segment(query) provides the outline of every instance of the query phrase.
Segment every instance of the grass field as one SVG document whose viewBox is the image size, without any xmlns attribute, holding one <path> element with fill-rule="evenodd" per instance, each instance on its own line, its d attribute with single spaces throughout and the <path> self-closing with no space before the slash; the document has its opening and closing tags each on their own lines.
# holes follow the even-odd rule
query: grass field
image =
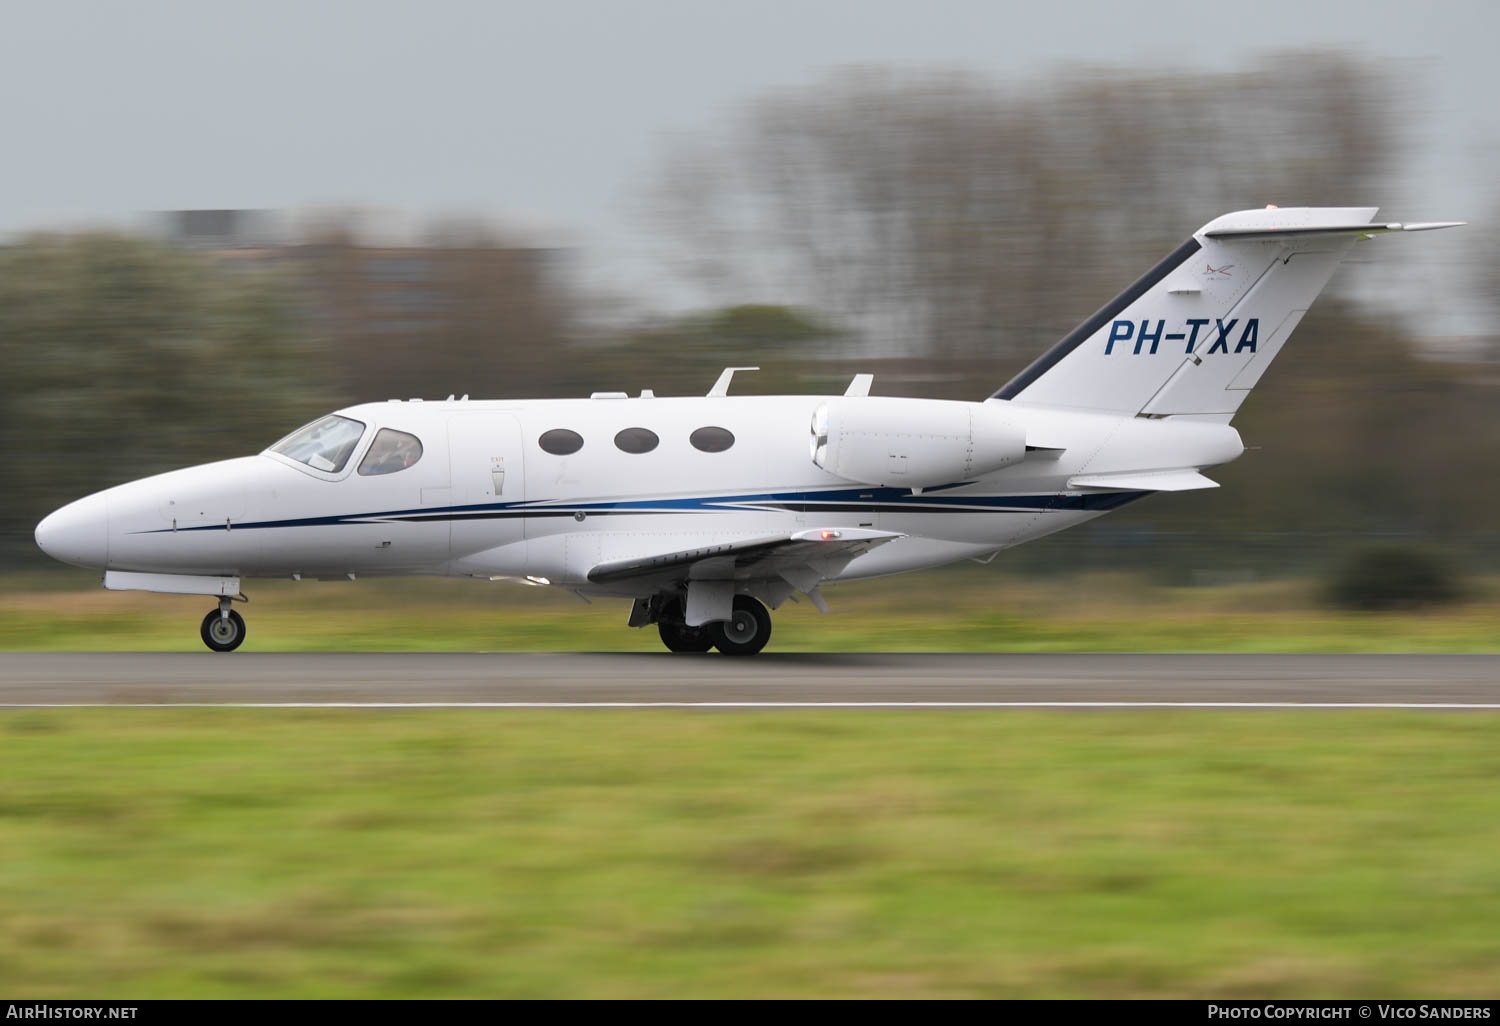
<svg viewBox="0 0 1500 1026">
<path fill-rule="evenodd" d="M 1486 714 L 1137 712 L 1087 713 L 298 712 L 226 710 L 0 710 L 0 993 L 41 997 L 1025 996 L 1492 997 L 1500 971 L 1500 718 Z M 1466 603 L 1431 613 L 1371 616 L 1330 612 L 1301 581 L 1174 589 L 1124 575 L 1027 580 L 975 569 L 828 588 L 833 616 L 790 605 L 778 613 L 772 650 L 1500 651 L 1500 589 L 1481 581 Z M 654 632 L 625 629 L 623 601 L 585 605 L 565 593 L 500 584 L 419 580 L 330 584 L 256 583 L 246 650 L 657 649 Z M 195 650 L 205 599 L 102 592 L 86 574 L 0 578 L 0 649 Z"/>
<path fill-rule="evenodd" d="M 1052 996 L 1493 997 L 1500 966 L 1500 719 L 1485 715 L 1370 713 L 890 714 L 515 713 L 72 710 L 0 712 L 0 992 L 31 997 Z"/>
<path fill-rule="evenodd" d="M 771 651 L 1338 651 L 1500 652 L 1500 588 L 1490 581 L 1476 582 L 1466 603 L 1431 612 L 1376 615 L 1334 612 L 1320 603 L 1315 585 L 1298 580 L 1209 587 L 1163 587 L 1129 575 L 1076 575 L 1050 580 L 1006 576 L 988 567 L 973 567 L 828 587 L 831 615 L 821 616 L 807 603 L 785 605 L 776 615 Z M 415 579 L 329 583 L 251 582 L 252 603 L 239 607 L 249 623 L 245 651 L 550 650 L 656 651 L 661 647 L 655 631 L 626 628 L 627 601 L 584 602 L 567 592 L 506 583 Z M 102 591 L 92 574 L 59 571 L 0 580 L 0 650 L 199 650 L 198 622 L 213 604 L 210 599 Z"/>
</svg>

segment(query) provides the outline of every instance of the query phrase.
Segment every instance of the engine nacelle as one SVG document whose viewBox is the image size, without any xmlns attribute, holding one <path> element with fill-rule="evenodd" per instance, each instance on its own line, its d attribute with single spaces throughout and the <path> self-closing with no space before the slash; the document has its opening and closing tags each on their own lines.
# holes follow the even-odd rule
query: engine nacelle
<svg viewBox="0 0 1500 1026">
<path fill-rule="evenodd" d="M 814 464 L 843 479 L 864 484 L 919 489 L 974 479 L 1025 459 L 1026 449 L 1025 430 L 1007 418 L 998 406 L 967 402 L 866 396 L 836 398 L 818 407 L 811 423 L 811 453 Z"/>
</svg>

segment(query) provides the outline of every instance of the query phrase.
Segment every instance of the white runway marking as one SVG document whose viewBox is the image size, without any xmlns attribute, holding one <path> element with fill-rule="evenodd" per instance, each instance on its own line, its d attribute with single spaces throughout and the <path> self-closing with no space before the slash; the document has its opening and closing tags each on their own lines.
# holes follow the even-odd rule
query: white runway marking
<svg viewBox="0 0 1500 1026">
<path fill-rule="evenodd" d="M 244 709 L 681 709 L 895 709 L 910 710 L 935 709 L 1265 709 L 1500 710 L 1500 703 L 1340 702 L 1250 702 L 1170 701 L 812 701 L 732 701 L 710 702 L 672 701 L 610 702 L 600 701 L 516 702 L 334 702 L 34 703 L 0 703 L 0 709 L 219 708 Z"/>
</svg>

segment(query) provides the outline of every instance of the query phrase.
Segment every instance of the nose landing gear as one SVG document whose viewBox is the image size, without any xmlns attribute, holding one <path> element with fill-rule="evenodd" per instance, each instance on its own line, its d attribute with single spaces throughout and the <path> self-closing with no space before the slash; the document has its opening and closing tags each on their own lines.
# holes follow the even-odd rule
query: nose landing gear
<svg viewBox="0 0 1500 1026">
<path fill-rule="evenodd" d="M 203 619 L 200 632 L 202 639 L 209 649 L 218 652 L 229 652 L 239 647 L 245 638 L 246 628 L 243 618 L 230 607 L 231 599 L 226 597 L 220 600 L 219 608 L 208 613 Z"/>
</svg>

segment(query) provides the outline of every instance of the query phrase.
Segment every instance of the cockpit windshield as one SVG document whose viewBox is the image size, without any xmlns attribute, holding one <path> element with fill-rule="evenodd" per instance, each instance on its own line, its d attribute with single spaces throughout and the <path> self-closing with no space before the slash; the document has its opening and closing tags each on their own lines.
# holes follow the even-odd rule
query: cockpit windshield
<svg viewBox="0 0 1500 1026">
<path fill-rule="evenodd" d="M 320 471 L 336 473 L 344 468 L 365 430 L 365 425 L 361 422 L 338 415 L 329 415 L 305 426 L 271 447 L 270 451 L 279 453 Z"/>
</svg>

